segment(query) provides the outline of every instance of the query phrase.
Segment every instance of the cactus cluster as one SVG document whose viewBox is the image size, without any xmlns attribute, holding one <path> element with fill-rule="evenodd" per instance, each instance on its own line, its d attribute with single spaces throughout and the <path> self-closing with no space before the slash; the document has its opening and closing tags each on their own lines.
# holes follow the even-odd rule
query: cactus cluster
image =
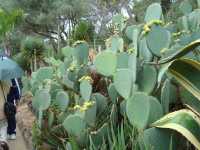
<svg viewBox="0 0 200 150">
<path fill-rule="evenodd" d="M 198 30 L 200 23 L 196 20 L 198 17 L 194 15 L 200 12 L 193 11 L 187 18 L 187 25 L 183 20 L 184 16 L 179 20 L 180 24 L 172 30 L 168 29 L 168 24 L 164 24 L 164 20 L 161 7 L 159 3 L 154 3 L 148 7 L 144 21 L 145 25 L 139 25 L 129 26 L 125 29 L 123 20 L 120 15 L 113 19 L 118 22 L 113 24 L 119 26 L 118 33 L 108 39 L 106 50 L 99 52 L 92 63 L 88 61 L 89 49 L 87 42 L 82 41 L 78 41 L 71 47 L 66 47 L 62 49 L 64 60 L 48 59 L 49 67 L 40 68 L 37 72 L 33 73 L 30 83 L 32 92 L 34 96 L 33 103 L 40 125 L 43 142 L 55 148 L 64 149 L 74 149 L 71 147 L 76 147 L 76 149 L 99 149 L 103 147 L 106 149 L 149 149 L 152 147 L 159 150 L 177 149 L 177 146 L 182 139 L 175 131 L 179 132 L 198 149 L 200 144 L 200 136 L 196 133 L 200 131 L 199 105 L 199 100 L 200 82 L 199 78 L 200 72 L 200 64 L 191 51 L 198 50 L 199 43 L 198 36 L 194 36 L 194 20 L 197 24 L 196 31 Z M 182 103 L 188 106 L 188 110 L 182 110 L 169 113 L 173 105 L 180 101 L 181 97 Z M 128 42 L 124 40 L 120 35 L 125 33 L 128 38 Z M 178 34 L 178 30 L 191 31 Z M 130 140 L 129 133 L 135 138 Z M 142 33 L 143 26 L 146 34 Z M 191 34 L 195 37 L 191 40 Z M 193 136 L 188 136 L 186 132 Z M 189 34 L 184 36 L 181 34 Z M 180 108 L 172 108 L 176 110 Z M 193 124 L 195 128 L 192 129 Z"/>
</svg>

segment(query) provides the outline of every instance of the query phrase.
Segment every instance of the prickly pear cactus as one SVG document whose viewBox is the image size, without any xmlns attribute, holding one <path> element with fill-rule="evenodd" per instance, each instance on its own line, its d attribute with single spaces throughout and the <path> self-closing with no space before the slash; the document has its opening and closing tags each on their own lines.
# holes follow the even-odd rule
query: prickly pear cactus
<svg viewBox="0 0 200 150">
<path fill-rule="evenodd" d="M 117 57 L 115 53 L 109 51 L 105 51 L 100 53 L 96 56 L 94 63 L 95 67 L 96 67 L 97 71 L 98 72 L 103 75 L 107 76 L 111 76 L 114 75 L 115 71 L 116 71 L 117 61 Z"/>
<path fill-rule="evenodd" d="M 197 147 L 200 142 L 198 140 L 198 126 L 195 127 L 195 133 L 191 130 L 192 126 L 199 123 L 199 118 L 195 114 L 199 114 L 199 77 L 199 54 L 200 36 L 199 31 L 200 23 L 199 19 L 200 11 L 186 0 L 180 4 L 178 8 L 180 12 L 180 17 L 175 19 L 176 21 L 168 22 L 166 13 L 159 3 L 154 3 L 148 6 L 144 18 L 143 22 L 133 25 L 124 17 L 120 14 L 116 15 L 112 20 L 111 27 L 113 33 L 105 43 L 105 50 L 100 51 L 89 59 L 91 55 L 89 45 L 84 41 L 78 41 L 71 46 L 67 46 L 61 49 L 61 59 L 49 58 L 45 59 L 49 67 L 42 67 L 32 74 L 29 84 L 26 88 L 26 91 L 30 85 L 30 90 L 34 96 L 32 103 L 37 117 L 36 124 L 38 124 L 38 135 L 43 143 L 49 144 L 52 149 L 59 149 L 63 150 L 68 149 L 134 149 L 138 146 L 142 149 L 168 149 L 175 150 L 181 135 Z M 181 117 L 182 125 L 176 120 L 177 125 L 162 120 L 168 118 L 168 114 L 172 118 L 174 113 L 169 114 L 169 112 L 186 107 L 185 111 L 189 117 L 193 119 L 194 124 L 189 124 L 187 118 Z M 182 133 L 177 136 L 172 130 Z M 178 112 L 176 118 L 182 113 Z M 193 132 L 186 134 L 188 130 Z M 185 129 L 183 133 L 181 129 Z"/>
</svg>

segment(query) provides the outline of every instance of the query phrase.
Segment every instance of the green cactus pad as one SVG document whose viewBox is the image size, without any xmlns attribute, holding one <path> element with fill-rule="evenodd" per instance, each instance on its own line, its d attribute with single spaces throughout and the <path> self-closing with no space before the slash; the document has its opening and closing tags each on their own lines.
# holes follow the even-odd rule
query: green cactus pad
<svg viewBox="0 0 200 150">
<path fill-rule="evenodd" d="M 70 88 L 73 88 L 74 86 L 74 82 L 73 82 L 70 80 L 68 75 L 69 73 L 68 72 L 63 76 L 62 81 L 62 83 L 66 86 Z"/>
<path fill-rule="evenodd" d="M 141 31 L 141 26 L 137 26 L 133 25 L 132 26 L 128 26 L 126 29 L 126 34 L 130 41 L 131 39 L 132 43 L 132 47 L 130 47 L 137 51 L 138 49 L 138 41 L 139 35 Z"/>
<path fill-rule="evenodd" d="M 85 117 L 84 115 L 85 120 L 87 123 L 89 125 L 93 127 L 95 126 L 95 122 L 97 118 L 96 119 L 97 110 L 97 106 L 95 102 L 94 104 L 85 111 Z"/>
<path fill-rule="evenodd" d="M 108 51 L 104 51 L 100 53 L 96 56 L 94 63 L 94 64 L 96 68 L 98 73 L 99 73 L 106 76 L 112 76 L 116 70 L 117 62 L 117 57 L 115 53 Z"/>
<path fill-rule="evenodd" d="M 51 102 L 51 97 L 48 90 L 44 89 L 43 89 L 36 91 L 35 95 L 33 99 L 33 107 L 38 110 L 45 110 L 50 106 Z"/>
<path fill-rule="evenodd" d="M 84 133 L 84 131 L 86 127 L 86 123 L 79 115 L 75 114 L 71 115 L 70 115 L 64 120 L 63 125 L 66 131 L 70 134 L 74 136 L 79 136 L 83 131 Z"/>
<path fill-rule="evenodd" d="M 161 54 L 162 50 L 166 48 L 166 49 L 169 48 L 171 41 L 171 36 L 169 31 L 164 28 L 160 26 L 153 25 L 150 32 L 147 34 L 146 39 L 148 47 L 154 55 L 159 56 L 157 57 L 161 57 Z"/>
<path fill-rule="evenodd" d="M 72 47 L 68 46 L 65 47 L 61 49 L 63 55 L 67 58 L 69 58 L 73 56 L 73 51 L 74 49 Z"/>
<path fill-rule="evenodd" d="M 180 12 L 185 15 L 189 14 L 192 10 L 193 8 L 192 9 L 192 4 L 187 0 L 183 0 L 185 1 L 182 1 L 179 7 Z"/>
<path fill-rule="evenodd" d="M 81 81 L 80 86 L 80 91 L 82 98 L 86 101 L 90 100 L 90 98 L 92 91 L 92 84 L 91 86 L 90 81 L 86 80 L 82 80 L 84 81 Z"/>
<path fill-rule="evenodd" d="M 137 81 L 138 81 L 138 85 L 139 91 L 142 91 L 147 93 L 151 93 L 155 87 L 156 86 L 157 78 L 157 72 L 155 67 L 153 66 L 148 65 L 144 65 L 142 69 L 139 73 Z"/>
<path fill-rule="evenodd" d="M 117 67 L 118 69 L 123 68 L 128 68 L 129 58 L 129 57 L 128 53 L 124 52 L 120 53 L 118 53 L 117 56 Z"/>
<path fill-rule="evenodd" d="M 163 109 L 160 103 L 157 98 L 153 97 L 154 96 L 149 96 L 150 104 L 151 105 L 150 110 L 150 114 L 148 122 L 148 124 L 152 123 L 159 119 L 163 116 Z"/>
<path fill-rule="evenodd" d="M 138 36 L 140 32 L 141 28 L 140 26 L 132 25 L 127 27 L 125 33 L 126 31 L 126 35 L 129 39 L 129 40 L 133 41 L 137 41 L 138 40 Z"/>
<path fill-rule="evenodd" d="M 137 69 L 137 58 L 135 54 L 131 54 L 129 57 L 128 67 L 129 66 L 128 68 L 131 70 L 132 74 L 132 81 L 135 82 L 136 81 Z"/>
<path fill-rule="evenodd" d="M 135 93 L 132 97 L 127 100 L 126 107 L 126 113 L 131 124 L 136 126 L 141 129 L 145 128 L 147 125 L 150 113 L 150 105 L 149 98 L 146 94 L 142 93 Z"/>
<path fill-rule="evenodd" d="M 37 82 L 41 82 L 45 80 L 46 79 L 52 79 L 53 75 L 53 68 L 51 67 L 43 67 L 39 69 L 38 69 L 35 75 L 35 78 Z"/>
<path fill-rule="evenodd" d="M 73 52 L 75 53 L 73 54 L 75 58 L 78 65 L 87 64 L 88 62 L 89 50 L 89 46 L 86 42 L 82 41 L 80 42 L 76 44 L 75 44 Z"/>
<path fill-rule="evenodd" d="M 147 8 L 146 13 L 144 20 L 147 22 L 149 22 L 153 20 L 160 20 L 162 16 L 162 9 L 160 4 L 158 3 L 154 3 L 152 4 Z"/>
<path fill-rule="evenodd" d="M 117 35 L 115 35 L 110 38 L 111 42 L 109 45 L 111 46 L 107 47 L 107 49 L 112 50 L 110 51 L 117 52 L 118 51 L 123 52 L 124 47 L 124 43 L 123 38 L 122 38 Z"/>
<path fill-rule="evenodd" d="M 116 89 L 120 95 L 126 99 L 130 96 L 132 89 L 133 82 L 132 79 L 133 81 L 132 77 L 132 73 L 130 69 L 118 69 L 115 75 L 114 76 L 114 84 Z"/>
<path fill-rule="evenodd" d="M 148 47 L 147 46 L 146 40 L 144 37 L 139 43 L 139 57 L 140 59 L 145 61 L 148 62 L 152 60 L 153 56 Z"/>
<path fill-rule="evenodd" d="M 200 17 L 200 10 L 198 9 L 195 10 L 189 14 L 188 15 L 188 21 L 190 29 L 191 30 L 194 32 L 199 31 L 199 29 L 200 21 L 199 23 Z M 199 39 L 199 37 L 197 38 L 193 38 L 192 37 L 193 41 Z"/>
<path fill-rule="evenodd" d="M 144 93 L 140 92 L 136 92 L 133 96 L 128 99 L 126 105 L 126 113 L 128 117 L 128 118 L 132 125 L 138 127 L 136 128 L 142 129 L 146 128 L 149 124 L 158 119 L 162 116 L 162 110 L 161 106 L 157 100 L 157 99 L 151 96 L 149 96 Z"/>
<path fill-rule="evenodd" d="M 68 93 L 64 92 L 65 91 L 61 91 L 57 93 L 56 98 L 55 104 L 56 104 L 61 111 L 63 111 L 68 107 L 69 103 L 69 98 Z"/>
</svg>

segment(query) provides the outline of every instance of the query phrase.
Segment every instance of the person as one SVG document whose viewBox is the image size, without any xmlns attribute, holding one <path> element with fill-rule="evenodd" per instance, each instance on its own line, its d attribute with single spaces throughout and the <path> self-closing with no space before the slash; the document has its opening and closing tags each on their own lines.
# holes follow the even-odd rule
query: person
<svg viewBox="0 0 200 150">
<path fill-rule="evenodd" d="M 20 87 L 18 81 L 18 79 L 14 78 L 16 79 L 11 79 L 12 85 L 11 85 L 9 93 L 7 95 L 7 101 L 13 104 L 17 107 L 19 101 L 21 96 L 21 92 Z M 7 125 L 8 123 L 7 130 L 7 138 L 10 140 L 15 140 L 16 138 L 16 115 L 12 115 L 8 117 L 7 118 Z"/>
<path fill-rule="evenodd" d="M 11 82 L 7 81 L 0 81 L 0 140 L 2 141 L 6 141 L 7 139 L 7 131 L 6 133 L 7 124 L 6 117 L 4 111 L 4 106 L 6 99 L 6 95 L 9 93 L 11 85 Z"/>
<path fill-rule="evenodd" d="M 9 150 L 9 147 L 7 142 L 5 141 L 0 140 L 0 150 Z"/>
</svg>

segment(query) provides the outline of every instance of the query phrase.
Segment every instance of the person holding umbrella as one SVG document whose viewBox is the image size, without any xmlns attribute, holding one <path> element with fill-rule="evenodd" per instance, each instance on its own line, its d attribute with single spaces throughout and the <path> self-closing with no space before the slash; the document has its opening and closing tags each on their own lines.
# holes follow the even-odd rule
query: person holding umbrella
<svg viewBox="0 0 200 150">
<path fill-rule="evenodd" d="M 16 126 L 16 121 L 15 117 L 16 111 L 16 107 L 15 103 L 17 99 L 18 101 L 20 94 L 20 92 L 18 88 L 18 83 L 16 80 L 16 78 L 20 78 L 23 74 L 23 73 L 22 69 L 18 66 L 19 65 L 9 58 L 5 56 L 0 56 L 0 86 L 2 86 L 1 91 L 2 89 L 3 97 L 0 97 L 4 103 L 4 104 L 3 108 L 0 105 L 0 109 L 3 109 L 5 114 L 7 121 L 8 125 L 7 130 L 8 135 L 8 139 L 16 139 L 16 130 L 15 132 Z M 5 93 L 3 82 L 6 82 L 7 86 L 10 86 L 9 93 L 7 90 Z"/>
<path fill-rule="evenodd" d="M 14 111 L 15 113 L 12 115 L 6 115 L 8 116 L 7 119 L 8 126 L 7 129 L 7 138 L 11 140 L 15 140 L 16 138 L 16 119 L 15 115 L 16 113 L 16 108 L 20 99 L 20 95 L 21 95 L 19 84 L 17 79 L 15 78 L 16 79 L 11 79 L 12 85 L 11 85 L 9 93 L 7 95 L 7 102 L 11 103 L 14 107 Z"/>
<path fill-rule="evenodd" d="M 7 127 L 6 117 L 4 111 L 4 105 L 6 97 L 6 96 L 9 92 L 10 91 L 11 83 L 8 81 L 0 81 L 0 140 L 5 141 L 6 141 L 7 137 L 6 127 Z"/>
</svg>

